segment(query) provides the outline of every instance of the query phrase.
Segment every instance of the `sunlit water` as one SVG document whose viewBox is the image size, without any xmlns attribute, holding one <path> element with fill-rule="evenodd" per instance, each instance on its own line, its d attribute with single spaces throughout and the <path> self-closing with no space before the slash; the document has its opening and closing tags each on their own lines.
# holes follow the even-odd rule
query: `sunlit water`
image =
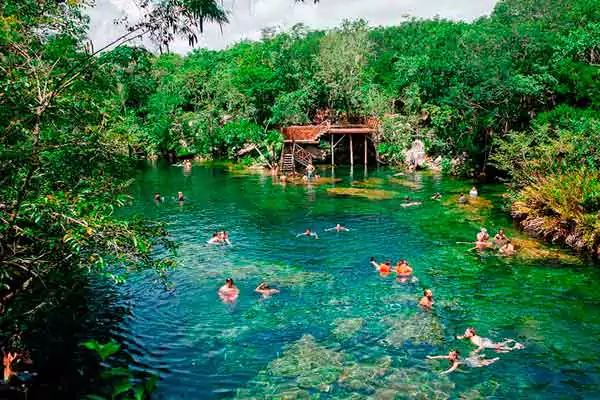
<svg viewBox="0 0 600 400">
<path fill-rule="evenodd" d="M 596 267 L 563 254 L 563 259 L 507 258 L 470 252 L 469 245 L 455 242 L 472 242 L 480 226 L 485 226 L 493 233 L 502 226 L 510 236 L 522 237 L 502 210 L 501 186 L 481 186 L 480 197 L 491 201 L 495 207 L 458 207 L 452 197 L 469 189 L 472 183 L 428 174 L 407 175 L 391 182 L 391 170 L 369 171 L 369 187 L 393 191 L 397 198 L 380 200 L 333 196 L 325 190 L 333 185 L 310 187 L 277 184 L 266 176 L 234 174 L 222 168 L 195 167 L 186 177 L 181 168 L 149 165 L 137 179 L 135 212 L 166 222 L 173 239 L 181 243 L 177 260 L 180 266 L 169 274 L 172 291 L 166 291 L 150 274 L 132 278 L 123 290 L 132 310 L 118 331 L 135 361 L 133 367 L 160 376 L 156 399 L 284 398 L 360 399 L 365 398 L 570 398 L 599 398 L 600 296 L 596 289 L 600 277 Z M 446 361 L 425 361 L 427 354 L 445 354 L 456 347 L 466 356 L 473 346 L 453 338 L 471 324 L 490 339 L 514 338 L 526 345 L 526 349 L 502 355 L 493 366 L 475 369 L 463 368 L 446 378 L 438 374 L 449 366 Z M 407 258 L 414 269 L 417 282 L 401 283 L 393 275 L 382 278 L 368 262 L 371 256 L 384 260 Z M 236 305 L 221 303 L 216 290 L 231 276 L 241 291 Z M 350 187 L 353 181 L 364 181 L 363 170 L 336 170 L 337 187 Z M 433 289 L 436 303 L 433 312 L 421 312 L 416 304 L 424 287 Z M 234 247 L 207 246 L 212 231 L 228 230 Z M 282 293 L 264 300 L 253 289 L 264 279 Z M 319 233 L 319 240 L 295 237 L 308 226 Z M 422 207 L 402 208 L 403 195 L 422 201 Z M 343 233 L 323 232 L 338 222 L 353 230 Z M 182 190 L 187 198 L 181 207 L 174 197 Z M 156 206 L 153 195 L 158 190 L 166 200 Z M 440 203 L 428 198 L 437 191 L 445 195 Z M 498 356 L 488 349 L 486 357 Z"/>
</svg>

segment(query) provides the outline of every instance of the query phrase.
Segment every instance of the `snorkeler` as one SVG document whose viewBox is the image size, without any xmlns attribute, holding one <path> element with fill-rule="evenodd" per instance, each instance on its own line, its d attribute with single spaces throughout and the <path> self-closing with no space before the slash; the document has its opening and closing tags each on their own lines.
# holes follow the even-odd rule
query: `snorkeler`
<svg viewBox="0 0 600 400">
<path fill-rule="evenodd" d="M 495 350 L 497 352 L 509 352 L 515 350 L 523 349 L 525 346 L 517 342 L 513 339 L 507 339 L 503 342 L 497 343 L 492 342 L 490 339 L 482 337 L 477 335 L 476 330 L 472 327 L 468 327 L 465 332 L 462 336 L 457 336 L 456 339 L 469 339 L 473 345 L 477 346 L 477 349 L 473 351 L 477 353 L 486 348 Z M 508 345 L 512 343 L 512 346 Z"/>
<path fill-rule="evenodd" d="M 466 365 L 470 367 L 475 368 L 487 366 L 495 362 L 500 359 L 498 357 L 490 359 L 484 359 L 483 356 L 472 352 L 467 359 L 463 360 L 460 359 L 460 352 L 457 350 L 451 350 L 448 355 L 432 356 L 427 356 L 426 359 L 448 359 L 450 363 L 450 368 L 447 370 L 440 373 L 441 375 L 445 375 L 450 373 L 454 371 L 461 365 Z"/>
<path fill-rule="evenodd" d="M 306 236 L 309 237 L 313 237 L 316 239 L 318 239 L 318 236 L 316 232 L 311 232 L 313 231 L 309 228 L 308 227 L 304 233 L 297 234 L 296 237 Z"/>
<path fill-rule="evenodd" d="M 255 292 L 262 294 L 263 298 L 266 298 L 271 296 L 280 292 L 279 290 L 272 288 L 270 288 L 267 282 L 262 282 L 255 290 Z"/>
<path fill-rule="evenodd" d="M 504 245 L 499 249 L 499 253 L 502 255 L 507 256 L 511 256 L 515 254 L 516 252 L 514 245 L 512 244 L 511 240 L 508 239 Z"/>
<path fill-rule="evenodd" d="M 228 303 L 233 303 L 237 298 L 239 294 L 239 289 L 235 286 L 232 278 L 227 278 L 225 283 L 218 291 L 219 296 L 223 302 Z"/>
<path fill-rule="evenodd" d="M 390 274 L 392 269 L 391 262 L 392 261 L 387 261 L 381 264 L 377 263 L 373 256 L 371 258 L 370 263 L 383 275 L 388 275 Z"/>
<path fill-rule="evenodd" d="M 424 289 L 424 294 L 419 303 L 420 306 L 427 309 L 432 309 L 434 302 L 432 292 L 430 289 Z"/>
<path fill-rule="evenodd" d="M 339 224 L 336 224 L 336 226 L 332 228 L 326 229 L 324 230 L 327 231 L 334 231 L 334 230 L 338 232 L 346 231 L 350 231 L 350 229 L 343 226 Z"/>
</svg>

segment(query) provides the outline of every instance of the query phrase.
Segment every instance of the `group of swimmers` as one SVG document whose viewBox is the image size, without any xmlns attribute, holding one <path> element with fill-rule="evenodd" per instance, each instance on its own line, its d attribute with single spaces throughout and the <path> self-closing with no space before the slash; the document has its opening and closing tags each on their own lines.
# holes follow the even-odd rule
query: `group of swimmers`
<svg viewBox="0 0 600 400">
<path fill-rule="evenodd" d="M 231 246 L 232 245 L 229 239 L 229 235 L 228 232 L 224 231 L 220 231 L 218 232 L 214 232 L 211 238 L 206 242 L 209 244 L 226 244 Z"/>
<path fill-rule="evenodd" d="M 224 303 L 231 304 L 235 302 L 239 296 L 240 290 L 236 287 L 232 278 L 227 278 L 224 285 L 218 290 L 219 296 Z M 256 287 L 255 292 L 261 294 L 263 298 L 267 298 L 275 294 L 279 293 L 279 289 L 271 288 L 267 282 L 262 282 Z"/>
<path fill-rule="evenodd" d="M 160 193 L 158 192 L 157 191 L 154 195 L 154 201 L 157 203 L 159 203 L 163 201 L 163 199 Z M 180 203 L 183 203 L 185 199 L 183 192 L 179 191 L 177 195 L 177 198 Z"/>
<path fill-rule="evenodd" d="M 490 240 L 490 236 L 485 228 L 481 228 L 480 232 L 477 235 L 474 249 L 481 251 L 489 249 L 497 249 L 500 254 L 506 256 L 513 256 L 516 252 L 515 248 L 512 242 L 506 235 L 503 229 L 500 229 L 494 237 L 492 242 Z"/>
</svg>

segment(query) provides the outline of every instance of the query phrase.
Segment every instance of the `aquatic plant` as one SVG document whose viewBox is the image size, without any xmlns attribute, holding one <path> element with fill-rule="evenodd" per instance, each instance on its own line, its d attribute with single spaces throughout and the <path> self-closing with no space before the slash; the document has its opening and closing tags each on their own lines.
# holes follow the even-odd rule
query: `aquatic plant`
<svg viewBox="0 0 600 400">
<path fill-rule="evenodd" d="M 371 200 L 384 200 L 393 198 L 398 194 L 395 192 L 383 190 L 368 189 L 362 188 L 328 188 L 327 193 L 331 195 L 344 196 L 362 197 Z"/>
</svg>

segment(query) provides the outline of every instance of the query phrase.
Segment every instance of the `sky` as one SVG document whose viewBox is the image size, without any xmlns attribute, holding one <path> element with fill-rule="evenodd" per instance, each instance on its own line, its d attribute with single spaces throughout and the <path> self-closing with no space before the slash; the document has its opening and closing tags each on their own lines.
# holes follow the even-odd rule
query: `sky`
<svg viewBox="0 0 600 400">
<path fill-rule="evenodd" d="M 208 25 L 196 46 L 212 49 L 221 49 L 241 40 L 247 39 L 254 40 L 260 39 L 262 28 L 273 27 L 279 30 L 285 30 L 300 22 L 314 29 L 330 28 L 338 25 L 345 19 L 365 19 L 373 26 L 397 25 L 408 17 L 429 18 L 437 16 L 446 19 L 470 21 L 474 19 L 491 13 L 496 0 L 322 0 L 316 5 L 310 0 L 301 5 L 293 0 L 222 0 L 224 7 L 228 12 L 230 23 L 224 26 L 222 32 L 218 25 Z M 88 11 L 91 19 L 90 37 L 96 49 L 116 38 L 122 31 L 122 27 L 115 25 L 113 21 L 126 15 L 130 21 L 134 21 L 141 13 L 133 0 L 96 0 L 96 5 Z M 183 54 L 191 51 L 186 39 L 176 41 L 171 46 L 171 51 Z"/>
</svg>

